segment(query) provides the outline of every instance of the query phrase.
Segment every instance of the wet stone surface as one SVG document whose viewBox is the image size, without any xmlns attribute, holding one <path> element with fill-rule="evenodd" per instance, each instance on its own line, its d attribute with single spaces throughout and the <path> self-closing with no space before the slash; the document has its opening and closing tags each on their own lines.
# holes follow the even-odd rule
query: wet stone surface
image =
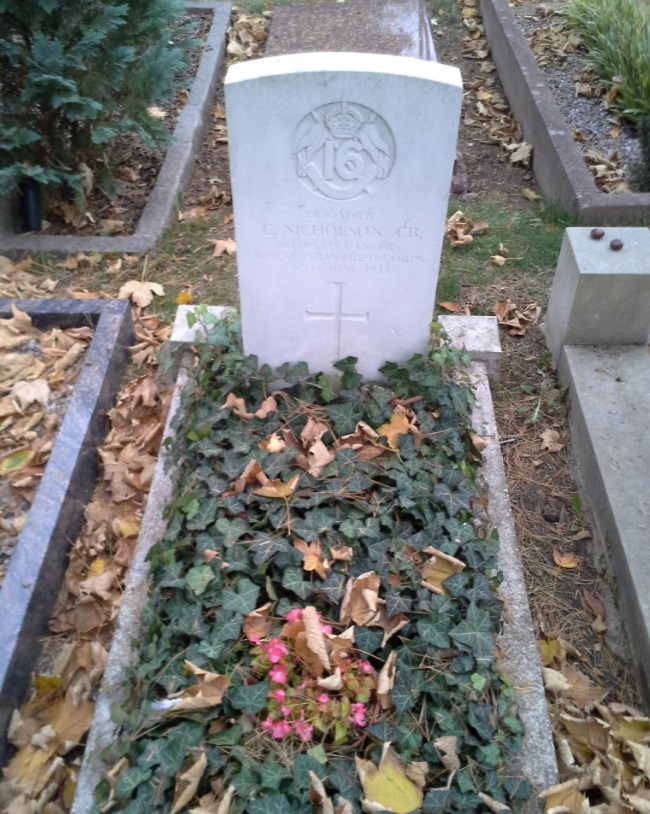
<svg viewBox="0 0 650 814">
<path fill-rule="evenodd" d="M 277 9 L 274 15 L 265 51 L 266 56 L 324 51 L 379 53 L 435 60 L 435 54 L 423 0 L 349 0 L 345 3 L 332 4 L 329 0 L 319 0 L 315 2 L 304 2 Z"/>
</svg>

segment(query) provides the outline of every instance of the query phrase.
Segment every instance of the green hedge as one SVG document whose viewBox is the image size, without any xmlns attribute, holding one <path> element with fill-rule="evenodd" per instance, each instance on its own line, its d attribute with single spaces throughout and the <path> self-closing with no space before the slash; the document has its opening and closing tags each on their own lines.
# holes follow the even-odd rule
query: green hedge
<svg viewBox="0 0 650 814">
<path fill-rule="evenodd" d="M 161 143 L 166 135 L 160 123 L 146 111 L 171 93 L 175 76 L 185 62 L 185 47 L 172 41 L 179 38 L 178 18 L 183 9 L 183 0 L 31 0 L 0 0 L 0 190 L 0 194 L 10 194 L 25 178 L 33 178 L 44 185 L 68 188 L 75 196 L 78 205 L 84 208 L 90 178 L 103 185 L 111 178 L 119 142 L 127 134 L 137 134 L 149 145 Z"/>
</svg>

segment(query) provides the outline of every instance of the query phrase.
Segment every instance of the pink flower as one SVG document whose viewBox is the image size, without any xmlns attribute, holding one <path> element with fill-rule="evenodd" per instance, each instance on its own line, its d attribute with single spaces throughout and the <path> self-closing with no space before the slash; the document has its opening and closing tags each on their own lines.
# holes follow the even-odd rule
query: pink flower
<svg viewBox="0 0 650 814">
<path fill-rule="evenodd" d="M 295 608 L 290 610 L 287 614 L 285 618 L 286 618 L 287 622 L 292 623 L 300 619 L 302 615 L 302 608 Z"/>
<path fill-rule="evenodd" d="M 364 674 L 370 674 L 374 672 L 374 669 L 370 663 L 366 661 L 360 660 L 359 663 Z"/>
<path fill-rule="evenodd" d="M 271 716 L 267 716 L 267 718 L 263 721 L 261 725 L 262 729 L 263 729 L 267 731 L 271 731 L 271 729 L 274 724 L 274 722 Z"/>
<path fill-rule="evenodd" d="M 321 624 L 320 627 L 323 634 L 327 635 L 331 635 L 333 630 L 332 626 L 328 624 Z"/>
<path fill-rule="evenodd" d="M 270 679 L 274 682 L 280 684 L 286 684 L 287 680 L 287 667 L 280 665 L 275 665 L 270 668 L 268 675 Z"/>
<path fill-rule="evenodd" d="M 294 723 L 294 731 L 304 743 L 312 741 L 314 727 L 301 720 Z"/>
<path fill-rule="evenodd" d="M 287 718 L 289 717 L 291 713 L 291 709 L 285 705 L 281 705 L 281 711 L 283 715 Z"/>
<path fill-rule="evenodd" d="M 248 637 L 250 642 L 258 646 L 262 644 L 260 638 L 257 634 L 251 633 Z"/>
<path fill-rule="evenodd" d="M 277 664 L 284 656 L 288 655 L 288 648 L 277 638 L 275 638 L 264 648 L 272 664 Z"/>
<path fill-rule="evenodd" d="M 329 697 L 327 693 L 323 693 L 316 697 L 316 699 L 318 704 L 324 705 L 328 703 L 329 699 Z"/>
<path fill-rule="evenodd" d="M 280 703 L 284 702 L 286 695 L 285 689 L 278 688 L 271 694 L 271 698 Z"/>
<path fill-rule="evenodd" d="M 365 704 L 361 703 L 352 703 L 352 712 L 351 719 L 354 724 L 358 726 L 362 727 L 366 725 L 366 709 Z"/>
<path fill-rule="evenodd" d="M 270 729 L 270 731 L 273 737 L 274 738 L 279 740 L 283 738 L 291 732 L 291 726 L 288 721 L 284 720 L 280 720 L 282 721 L 274 722 Z"/>
</svg>

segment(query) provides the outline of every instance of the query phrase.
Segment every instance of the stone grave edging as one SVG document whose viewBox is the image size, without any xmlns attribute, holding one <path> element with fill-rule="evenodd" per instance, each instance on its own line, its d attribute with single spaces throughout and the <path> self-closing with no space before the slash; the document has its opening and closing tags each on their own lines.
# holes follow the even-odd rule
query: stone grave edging
<svg viewBox="0 0 650 814">
<path fill-rule="evenodd" d="M 107 412 L 111 407 L 119 387 L 127 360 L 127 350 L 134 337 L 128 300 L 20 300 L 0 299 L 0 318 L 12 317 L 11 305 L 29 314 L 37 328 L 94 325 L 94 335 L 84 357 L 76 384 L 24 527 L 18 538 L 0 593 L 0 766 L 6 762 L 7 750 L 5 735 L 14 708 L 20 704 L 30 684 L 30 676 L 40 650 L 40 638 L 48 634 L 48 621 L 67 566 L 69 546 L 78 535 L 86 503 L 93 490 L 98 470 L 97 447 L 104 437 Z"/>
<path fill-rule="evenodd" d="M 599 191 L 587 167 L 556 102 L 517 22 L 507 0 L 481 0 L 480 6 L 491 55 L 513 114 L 522 127 L 524 139 L 533 146 L 533 170 L 540 188 L 545 198 L 560 205 L 576 219 L 579 225 L 612 225 L 622 223 L 636 223 L 650 220 L 650 193 L 607 193 Z"/>
<path fill-rule="evenodd" d="M 471 374 L 477 398 L 472 417 L 474 428 L 479 434 L 492 440 L 484 452 L 483 477 L 489 489 L 488 512 L 499 533 L 501 544 L 498 567 L 504 572 L 504 580 L 499 592 L 507 609 L 499 645 L 504 654 L 503 664 L 515 690 L 518 709 L 526 730 L 521 757 L 522 771 L 532 780 L 536 793 L 558 782 L 558 772 L 542 678 L 509 499 L 490 390 L 488 368 L 494 360 L 495 346 L 493 338 L 487 343 L 488 361 L 472 361 Z M 157 463 L 134 555 L 104 676 L 96 702 L 95 712 L 70 814 L 84 814 L 92 808 L 95 789 L 107 769 L 100 756 L 106 747 L 114 743 L 117 727 L 111 718 L 111 705 L 122 703 L 130 691 L 126 681 L 134 642 L 138 640 L 141 614 L 148 592 L 148 551 L 160 538 L 166 526 L 164 513 L 172 498 L 177 472 L 167 464 L 166 446 L 161 446 L 161 454 Z M 170 343 L 177 353 L 182 351 L 184 345 L 194 340 L 195 330 L 187 327 L 186 316 L 193 306 L 179 306 Z M 181 365 L 172 399 L 163 438 L 173 437 L 172 425 L 187 377 L 187 370 Z M 449 317 L 445 322 L 445 329 L 453 342 L 467 334 L 470 317 Z M 542 814 L 543 804 L 533 797 L 525 806 L 525 814 Z M 222 316 L 226 309 L 218 306 L 207 309 L 217 316 Z M 478 333 L 485 335 L 485 326 L 481 325 Z"/>
<path fill-rule="evenodd" d="M 150 250 L 158 240 L 177 209 L 184 190 L 192 175 L 195 159 L 202 141 L 211 103 L 225 54 L 226 34 L 230 19 L 231 3 L 220 0 L 210 0 L 206 2 L 191 2 L 186 5 L 187 10 L 213 9 L 214 15 L 210 30 L 206 38 L 198 68 L 188 97 L 167 147 L 164 161 L 134 234 L 129 236 L 77 236 L 36 234 L 24 235 L 7 235 L 0 232 L 0 253 L 12 257 L 45 252 L 61 256 L 73 255 L 79 252 L 120 253 L 139 254 Z M 3 209 L 7 209 L 8 205 L 5 200 Z"/>
</svg>

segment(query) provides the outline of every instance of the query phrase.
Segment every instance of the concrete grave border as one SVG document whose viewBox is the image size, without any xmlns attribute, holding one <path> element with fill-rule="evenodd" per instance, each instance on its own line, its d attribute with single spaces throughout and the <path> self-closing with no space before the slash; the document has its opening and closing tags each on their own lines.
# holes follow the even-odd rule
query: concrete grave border
<svg viewBox="0 0 650 814">
<path fill-rule="evenodd" d="M 500 593 L 507 610 L 499 645 L 504 654 L 503 666 L 515 689 L 517 704 L 526 731 L 521 758 L 521 770 L 530 778 L 537 793 L 559 781 L 551 728 L 521 562 L 519 555 L 489 386 L 489 370 L 494 371 L 499 352 L 497 318 L 477 318 L 482 321 L 472 327 L 473 317 L 447 317 L 444 328 L 453 343 L 462 344 L 465 336 L 482 336 L 487 344 L 482 349 L 477 343 L 470 355 L 483 360 L 472 362 L 470 373 L 477 397 L 472 419 L 475 430 L 491 441 L 484 453 L 483 477 L 489 488 L 489 514 L 500 535 L 499 568 L 505 573 Z M 104 749 L 115 742 L 117 727 L 111 716 L 111 705 L 122 703 L 129 696 L 128 667 L 131 661 L 133 644 L 139 634 L 141 613 L 148 595 L 148 550 L 163 536 L 166 525 L 165 511 L 174 494 L 177 471 L 168 465 L 166 448 L 163 444 L 156 468 L 122 603 L 116 630 L 95 709 L 71 814 L 84 814 L 92 808 L 95 788 L 106 770 L 101 755 Z M 194 310 L 194 306 L 179 306 L 170 342 L 177 353 L 194 340 L 196 330 L 187 327 L 187 314 Z M 180 403 L 182 390 L 187 380 L 186 368 L 181 367 L 172 399 L 163 438 L 173 437 L 172 425 Z M 532 798 L 524 808 L 526 814 L 541 814 L 544 807 L 538 799 Z M 207 310 L 216 317 L 222 317 L 229 310 L 215 305 Z"/>
<path fill-rule="evenodd" d="M 634 659 L 626 652 L 646 704 L 650 704 L 650 558 L 647 548 L 650 512 L 650 438 L 647 431 L 647 401 L 650 394 L 650 232 L 646 227 L 606 229 L 602 240 L 593 240 L 588 227 L 566 229 L 549 300 L 544 327 L 547 342 L 560 382 L 569 389 L 569 422 L 573 451 L 573 468 L 584 505 L 592 518 L 598 565 L 607 572 Z M 610 238 L 618 238 L 623 246 L 614 253 L 609 247 Z M 621 649 L 622 641 L 612 641 L 612 646 Z"/>
<path fill-rule="evenodd" d="M 127 351 L 134 338 L 130 307 L 128 300 L 66 300 L 0 299 L 0 318 L 11 318 L 13 306 L 30 315 L 36 328 L 94 326 L 94 336 L 84 358 L 75 387 L 24 528 L 20 535 L 0 592 L 0 767 L 6 762 L 8 753 L 5 735 L 14 708 L 20 704 L 30 684 L 31 672 L 40 651 L 40 638 L 48 634 L 48 619 L 59 591 L 67 564 L 69 547 L 78 534 L 85 506 L 93 490 L 98 471 L 97 448 L 105 434 L 107 412 L 111 408 L 120 385 L 127 360 Z"/>
<path fill-rule="evenodd" d="M 100 236 L 24 235 L 7 235 L 0 232 L 0 253 L 12 257 L 44 252 L 65 256 L 81 252 L 120 253 L 141 254 L 153 248 L 178 207 L 183 192 L 192 175 L 195 159 L 202 142 L 209 110 L 225 53 L 226 33 L 230 18 L 231 6 L 229 2 L 211 1 L 187 3 L 186 10 L 213 10 L 214 17 L 191 89 L 167 148 L 164 161 L 134 234 L 129 236 L 104 237 Z M 7 201 L 0 199 L 0 219 L 8 208 Z"/>
<path fill-rule="evenodd" d="M 540 188 L 545 198 L 560 205 L 574 217 L 580 225 L 609 225 L 650 221 L 650 193 L 605 193 L 599 191 L 587 167 L 556 102 L 517 22 L 507 0 L 481 0 L 481 11 L 486 34 L 499 77 L 513 113 L 522 128 L 524 139 L 533 146 L 533 169 Z"/>
</svg>

